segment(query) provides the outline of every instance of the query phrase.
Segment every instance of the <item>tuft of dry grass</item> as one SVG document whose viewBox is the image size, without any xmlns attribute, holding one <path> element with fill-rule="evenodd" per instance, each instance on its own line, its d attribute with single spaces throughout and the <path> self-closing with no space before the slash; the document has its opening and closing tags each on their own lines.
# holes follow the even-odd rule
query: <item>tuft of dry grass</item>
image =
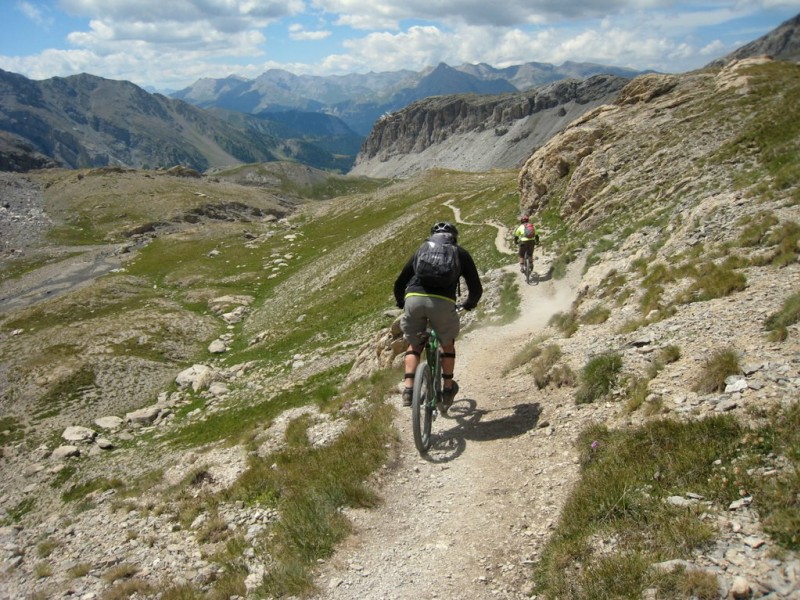
<svg viewBox="0 0 800 600">
<path fill-rule="evenodd" d="M 728 376 L 741 374 L 740 358 L 739 354 L 734 348 L 725 348 L 714 351 L 704 362 L 701 372 L 698 376 L 694 385 L 693 389 L 699 393 L 711 393 L 725 390 L 725 381 Z"/>
</svg>

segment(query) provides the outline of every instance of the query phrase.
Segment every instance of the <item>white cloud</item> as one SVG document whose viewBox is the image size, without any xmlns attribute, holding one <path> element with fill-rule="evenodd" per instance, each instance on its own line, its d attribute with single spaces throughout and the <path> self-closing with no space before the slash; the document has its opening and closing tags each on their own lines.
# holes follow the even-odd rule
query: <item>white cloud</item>
<svg viewBox="0 0 800 600">
<path fill-rule="evenodd" d="M 300 31 L 294 32 L 290 34 L 291 39 L 301 41 L 312 41 L 324 39 L 331 36 L 331 32 L 324 30 L 318 30 L 316 31 Z"/>
<path fill-rule="evenodd" d="M 363 38 L 347 40 L 343 44 L 349 54 L 328 56 L 323 63 L 325 70 L 341 73 L 375 70 L 378 64 L 380 71 L 391 71 L 403 69 L 419 70 L 443 61 L 448 62 L 453 55 L 454 36 L 445 32 L 434 26 L 415 26 L 406 31 L 396 34 L 385 32 L 369 34 Z M 374 59 L 380 57 L 379 62 Z"/>
<path fill-rule="evenodd" d="M 150 46 L 162 52 L 184 52 L 191 49 L 206 55 L 239 56 L 258 55 L 261 51 L 259 47 L 266 39 L 259 30 L 249 30 L 225 32 L 201 22 L 184 23 L 172 22 L 153 23 L 137 22 L 127 22 L 119 24 L 112 24 L 105 21 L 91 21 L 89 31 L 71 33 L 68 37 L 69 42 L 75 46 L 90 49 L 102 54 L 121 52 L 139 53 L 143 47 Z"/>
<path fill-rule="evenodd" d="M 723 56 L 727 51 L 723 43 L 718 40 L 716 40 L 708 44 L 699 50 L 698 53 L 700 56 L 707 57 L 712 60 L 720 56 Z"/>
<path fill-rule="evenodd" d="M 76 15 L 105 19 L 111 21 L 143 21 L 178 20 L 182 21 L 227 19 L 238 18 L 244 24 L 250 19 L 260 19 L 271 20 L 302 12 L 305 8 L 303 0 L 132 0 L 60 0 L 60 4 L 66 12 Z"/>
<path fill-rule="evenodd" d="M 52 16 L 48 14 L 45 14 L 41 8 L 25 0 L 17 1 L 17 8 L 29 19 L 36 24 L 46 28 L 51 26 L 53 22 Z"/>
<path fill-rule="evenodd" d="M 237 46 L 244 40 L 254 40 L 253 32 L 258 32 L 272 22 L 302 12 L 304 8 L 303 0 L 273 0 L 269 1 L 235 0 L 62 0 L 62 6 L 71 13 L 91 17 L 89 31 L 75 32 L 70 36 L 71 42 L 91 47 L 104 41 L 125 40 L 138 40 L 155 44 L 183 44 L 193 38 L 197 45 L 211 40 L 223 41 L 226 36 L 231 36 L 231 46 Z"/>
<path fill-rule="evenodd" d="M 376 56 L 381 56 L 381 70 L 395 70 L 403 68 L 418 70 L 443 62 L 453 65 L 482 62 L 501 67 L 530 62 L 547 62 L 559 64 L 565 61 L 592 62 L 639 68 L 655 68 L 661 70 L 683 70 L 683 65 L 672 60 L 691 58 L 692 49 L 646 30 L 629 30 L 606 25 L 577 31 L 549 28 L 529 32 L 518 29 L 463 27 L 448 32 L 433 26 L 411 28 L 407 31 L 398 33 L 374 33 L 361 38 L 350 39 L 344 44 L 347 54 L 330 56 L 323 63 L 324 70 L 331 72 L 365 71 L 374 69 Z"/>
<path fill-rule="evenodd" d="M 269 68 L 282 68 L 296 73 L 327 74 L 408 69 L 418 70 L 444 62 L 453 65 L 482 62 L 501 67 L 533 61 L 559 64 L 568 60 L 671 71 L 691 70 L 731 50 L 730 43 L 701 37 L 702 28 L 716 28 L 730 20 L 755 15 L 763 7 L 798 7 L 800 0 L 705 0 L 701 3 L 680 0 L 509 0 L 499 3 L 479 0 L 220 0 L 59 0 L 59 6 L 78 20 L 86 17 L 86 25 L 66 36 L 72 49 L 46 51 L 26 57 L 0 57 L 0 67 L 36 78 L 86 71 L 107 77 L 166 87 L 184 87 L 203 77 L 223 77 L 234 73 L 253 78 Z M 33 0 L 15 0 L 17 7 L 35 21 L 48 17 Z M 294 62 L 278 63 L 272 36 L 286 46 L 279 49 Z M 287 38 L 281 39 L 280 20 L 290 18 L 295 24 L 287 27 Z M 328 51 L 337 45 L 342 49 L 325 57 L 310 53 Z M 747 40 L 749 32 L 737 31 L 737 37 Z"/>
<path fill-rule="evenodd" d="M 557 3 L 550 0 L 505 0 L 501 2 L 487 2 L 483 0 L 314 0 L 313 5 L 329 13 L 340 15 L 340 22 L 355 27 L 367 29 L 398 29 L 400 21 L 408 19 L 433 21 L 453 25 L 514 27 L 529 24 L 542 24 L 559 20 L 576 20 L 622 13 L 654 2 L 638 0 L 563 0 Z"/>
</svg>

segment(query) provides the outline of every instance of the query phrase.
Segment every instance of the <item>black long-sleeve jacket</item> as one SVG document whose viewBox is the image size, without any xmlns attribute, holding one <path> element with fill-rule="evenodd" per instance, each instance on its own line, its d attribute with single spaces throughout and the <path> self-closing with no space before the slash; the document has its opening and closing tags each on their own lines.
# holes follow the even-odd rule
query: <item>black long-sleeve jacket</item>
<svg viewBox="0 0 800 600">
<path fill-rule="evenodd" d="M 458 284 L 454 284 L 448 288 L 438 288 L 424 287 L 414 273 L 415 253 L 406 263 L 394 284 L 394 296 L 398 307 L 403 307 L 406 297 L 410 295 L 421 295 L 445 298 L 455 302 Z M 473 259 L 467 250 L 458 245 L 459 261 L 461 271 L 460 276 L 464 277 L 468 290 L 468 297 L 463 305 L 466 310 L 474 309 L 482 295 L 483 290 L 479 275 Z"/>
</svg>

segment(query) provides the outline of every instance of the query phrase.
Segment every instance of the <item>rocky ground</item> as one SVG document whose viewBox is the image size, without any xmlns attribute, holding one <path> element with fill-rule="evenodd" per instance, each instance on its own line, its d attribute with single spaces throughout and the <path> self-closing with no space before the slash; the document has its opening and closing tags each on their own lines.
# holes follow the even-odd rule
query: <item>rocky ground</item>
<svg viewBox="0 0 800 600">
<path fill-rule="evenodd" d="M 545 330 L 550 315 L 568 309 L 576 293 L 577 278 L 557 282 L 549 281 L 525 287 L 521 318 L 508 326 L 477 329 L 465 335 L 457 345 L 457 378 L 461 391 L 447 417 L 441 417 L 433 424 L 438 435 L 427 457 L 420 457 L 413 442 L 408 409 L 399 409 L 397 423 L 403 442 L 398 465 L 385 475 L 384 504 L 379 510 L 350 512 L 358 532 L 352 540 L 320 573 L 321 599 L 392 598 L 529 598 L 531 568 L 557 520 L 562 504 L 578 472 L 577 454 L 572 441 L 579 428 L 607 413 L 606 406 L 595 406 L 577 412 L 565 391 L 537 392 L 527 373 L 502 374 L 513 357 L 530 339 L 531 332 Z"/>
<path fill-rule="evenodd" d="M 627 369 L 642 368 L 654 350 L 670 343 L 681 347 L 682 359 L 667 366 L 650 384 L 666 415 L 687 419 L 723 411 L 748 419 L 753 407 L 800 398 L 800 335 L 794 325 L 786 342 L 767 342 L 761 324 L 790 293 L 800 288 L 800 264 L 775 270 L 748 268 L 748 290 L 725 298 L 682 306 L 676 315 L 626 336 L 614 332 L 635 310 L 633 302 L 613 312 L 607 323 L 583 326 L 568 339 L 547 324 L 553 313 L 568 310 L 576 296 L 612 266 L 612 256 L 583 274 L 578 262 L 565 280 L 548 278 L 551 257 L 539 255 L 535 266 L 542 276 L 536 285 L 522 285 L 521 317 L 509 325 L 472 329 L 459 340 L 456 375 L 462 390 L 448 417 L 437 420 L 435 445 L 424 459 L 414 449 L 408 411 L 400 406 L 399 392 L 394 398 L 401 447 L 395 461 L 386 465 L 375 483 L 384 503 L 376 509 L 347 511 L 355 530 L 342 548 L 319 568 L 316 600 L 524 598 L 537 594 L 530 581 L 532 569 L 559 518 L 564 502 L 579 474 L 577 434 L 592 423 L 637 424 L 644 416 L 623 414 L 621 401 L 575 405 L 573 387 L 537 389 L 525 367 L 504 374 L 516 353 L 535 336 L 546 335 L 561 346 L 566 361 L 576 373 L 590 356 L 612 348 L 623 353 Z M 175 516 L 151 497 L 118 499 L 113 489 L 93 493 L 91 504 L 78 511 L 71 506 L 35 523 L 0 527 L 0 598 L 50 597 L 103 598 L 115 581 L 109 573 L 135 572 L 137 578 L 161 584 L 185 583 L 199 587 L 218 576 L 221 570 L 198 540 L 210 515 L 200 514 L 189 528 L 175 527 Z M 722 534 L 716 546 L 693 560 L 691 565 L 718 575 L 721 598 L 768 597 L 774 599 L 800 598 L 800 563 L 794 554 L 776 552 L 776 546 L 762 531 L 756 515 L 744 501 L 708 513 Z M 69 462 L 46 447 L 32 451 L 20 446 L 4 454 L 7 476 L 0 489 L 0 504 L 7 515 L 35 496 L 45 506 L 50 483 Z M 209 476 L 198 484 L 197 493 L 229 486 L 246 467 L 247 453 L 243 448 L 220 446 L 202 454 L 191 451 L 147 455 L 149 466 L 163 465 L 165 486 L 182 482 L 197 464 L 203 464 Z M 74 430 L 64 445 L 104 453 L 101 441 L 131 440 L 169 426 L 171 411 L 183 401 L 182 394 L 162 394 L 159 405 L 130 418 L 142 420 L 132 430 L 106 420 L 92 432 Z M 741 352 L 747 369 L 739 382 L 725 393 L 701 395 L 691 391 L 692 381 L 709 349 L 731 344 Z M 275 388 L 267 375 L 242 365 L 226 371 L 187 373 L 187 386 L 203 380 L 210 410 L 220 410 L 231 380 L 269 392 Z M 276 516 L 269 511 L 234 503 L 220 507 L 220 516 L 251 543 Z M 98 473 L 117 477 L 142 460 L 134 443 L 98 464 Z M 277 444 L 292 412 L 261 435 L 259 452 L 267 452 Z M 254 588 L 266 567 L 253 548 L 245 549 L 249 586 Z M 335 435 L 341 423 L 322 419 L 312 432 L 319 444 Z M 701 502 L 688 491 L 674 502 Z"/>
<path fill-rule="evenodd" d="M 631 424 L 639 419 L 623 415 L 619 401 L 576 406 L 571 388 L 537 390 L 524 369 L 502 375 L 515 353 L 530 340 L 531 332 L 559 336 L 547 326 L 548 316 L 568 308 L 580 288 L 576 272 L 568 279 L 524 287 L 522 318 L 508 326 L 474 330 L 459 342 L 457 374 L 462 391 L 449 416 L 434 423 L 441 433 L 428 457 L 421 458 L 414 447 L 408 414 L 401 410 L 396 421 L 403 437 L 403 451 L 396 469 L 386 472 L 383 493 L 385 505 L 378 510 L 349 513 L 358 528 L 351 542 L 319 571 L 320 594 L 314 600 L 371 598 L 402 599 L 535 598 L 530 572 L 558 519 L 561 508 L 579 474 L 577 434 L 592 423 Z M 608 335 L 609 326 L 590 326 L 569 339 L 556 339 L 577 370 L 589 355 L 612 348 L 624 349 L 626 364 L 643 359 L 660 345 L 679 344 L 688 358 L 661 375 L 653 386 L 665 402 L 664 414 L 683 415 L 735 411 L 745 418 L 748 407 L 777 400 L 795 401 L 800 390 L 800 354 L 796 329 L 791 345 L 765 343 L 756 325 L 759 317 L 772 309 L 773 297 L 782 297 L 800 284 L 800 269 L 795 267 L 779 282 L 768 276 L 753 283 L 750 298 L 717 300 L 651 332 L 627 337 Z M 800 560 L 791 554 L 780 559 L 746 500 L 713 517 L 723 535 L 715 547 L 684 566 L 708 570 L 718 576 L 721 598 L 800 598 Z M 746 389 L 701 397 L 686 388 L 709 347 L 719 343 L 737 343 L 750 361 Z M 674 502 L 696 503 L 690 491 Z M 723 320 L 722 328 L 710 325 Z"/>
</svg>

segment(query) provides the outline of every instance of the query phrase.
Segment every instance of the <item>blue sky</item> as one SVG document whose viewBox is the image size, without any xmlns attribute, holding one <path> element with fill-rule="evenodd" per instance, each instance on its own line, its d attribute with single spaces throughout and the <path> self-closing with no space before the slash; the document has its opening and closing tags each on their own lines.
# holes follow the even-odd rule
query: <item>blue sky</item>
<svg viewBox="0 0 800 600">
<path fill-rule="evenodd" d="M 570 60 L 676 73 L 695 69 L 757 38 L 800 13 L 800 0 L 677 1 L 661 0 L 417 0 L 0 0 L 0 68 L 38 80 L 84 72 L 163 90 L 181 89 L 204 77 L 218 78 L 235 75 L 253 79 L 270 68 L 281 68 L 297 74 L 325 75 L 422 69 L 443 62 L 452 65 L 483 62 L 499 68 L 533 61 L 557 64 Z"/>
</svg>

